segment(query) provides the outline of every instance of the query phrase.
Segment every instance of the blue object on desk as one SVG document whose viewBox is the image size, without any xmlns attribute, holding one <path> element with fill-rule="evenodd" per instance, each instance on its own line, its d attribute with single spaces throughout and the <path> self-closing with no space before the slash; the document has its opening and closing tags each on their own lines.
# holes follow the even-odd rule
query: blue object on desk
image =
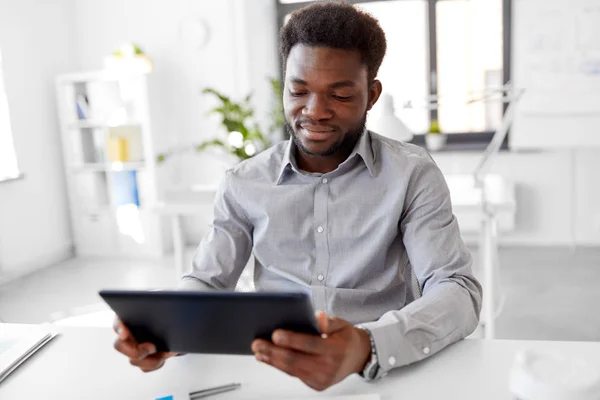
<svg viewBox="0 0 600 400">
<path fill-rule="evenodd" d="M 173 400 L 173 396 L 169 395 L 171 396 L 168 396 L 155 399 L 157 400 Z"/>
</svg>

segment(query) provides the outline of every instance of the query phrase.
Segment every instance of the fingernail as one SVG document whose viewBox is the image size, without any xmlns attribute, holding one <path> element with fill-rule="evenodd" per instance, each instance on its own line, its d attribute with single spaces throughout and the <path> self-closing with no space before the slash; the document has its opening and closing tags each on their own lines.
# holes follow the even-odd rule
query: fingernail
<svg viewBox="0 0 600 400">
<path fill-rule="evenodd" d="M 254 343 L 251 347 L 252 351 L 256 354 L 257 354 L 263 350 L 264 350 L 264 346 L 258 343 Z"/>
<path fill-rule="evenodd" d="M 146 346 L 141 346 L 141 353 L 142 353 L 144 357 L 152 354 L 156 352 L 156 349 L 154 345 L 148 345 Z"/>
<path fill-rule="evenodd" d="M 282 332 L 276 331 L 273 335 L 273 341 L 276 343 L 280 343 L 284 341 L 285 340 L 285 336 Z"/>
<path fill-rule="evenodd" d="M 316 310 L 318 311 L 315 311 L 315 316 L 317 317 L 324 311 L 320 310 Z"/>
<path fill-rule="evenodd" d="M 266 363 L 270 362 L 269 361 L 269 357 L 267 355 L 263 354 L 260 354 L 258 355 L 259 361 Z"/>
</svg>

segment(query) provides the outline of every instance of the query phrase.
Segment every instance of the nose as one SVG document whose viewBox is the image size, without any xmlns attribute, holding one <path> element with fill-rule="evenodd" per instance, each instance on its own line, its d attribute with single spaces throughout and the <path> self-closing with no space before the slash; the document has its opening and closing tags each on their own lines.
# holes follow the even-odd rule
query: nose
<svg viewBox="0 0 600 400">
<path fill-rule="evenodd" d="M 307 117 L 314 121 L 333 118 L 333 113 L 329 106 L 329 103 L 325 95 L 314 93 L 309 96 L 307 101 L 302 110 L 302 115 Z"/>
</svg>

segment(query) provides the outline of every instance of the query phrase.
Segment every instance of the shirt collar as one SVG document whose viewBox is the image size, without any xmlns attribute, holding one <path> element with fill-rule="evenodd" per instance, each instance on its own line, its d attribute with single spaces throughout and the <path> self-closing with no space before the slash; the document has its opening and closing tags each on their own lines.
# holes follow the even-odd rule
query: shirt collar
<svg viewBox="0 0 600 400">
<path fill-rule="evenodd" d="M 347 160 L 350 160 L 356 156 L 360 156 L 367 168 L 371 176 L 374 177 L 375 173 L 375 167 L 374 169 L 375 159 L 373 149 L 371 143 L 371 137 L 370 132 L 366 128 Z M 277 176 L 276 185 L 281 184 L 288 170 L 299 172 L 294 154 L 296 147 L 293 141 L 293 138 L 290 138 L 284 151 L 279 172 Z"/>
</svg>

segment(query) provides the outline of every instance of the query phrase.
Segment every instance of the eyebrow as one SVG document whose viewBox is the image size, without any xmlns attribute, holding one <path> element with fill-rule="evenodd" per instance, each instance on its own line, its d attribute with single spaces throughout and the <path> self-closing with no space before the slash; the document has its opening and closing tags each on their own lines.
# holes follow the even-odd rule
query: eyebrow
<svg viewBox="0 0 600 400">
<path fill-rule="evenodd" d="M 355 87 L 356 85 L 353 81 L 349 80 L 344 81 L 340 81 L 329 85 L 330 88 Z M 290 79 L 292 83 L 297 84 L 303 85 L 307 85 L 309 84 L 305 81 L 301 79 L 296 77 L 293 77 Z"/>
</svg>

